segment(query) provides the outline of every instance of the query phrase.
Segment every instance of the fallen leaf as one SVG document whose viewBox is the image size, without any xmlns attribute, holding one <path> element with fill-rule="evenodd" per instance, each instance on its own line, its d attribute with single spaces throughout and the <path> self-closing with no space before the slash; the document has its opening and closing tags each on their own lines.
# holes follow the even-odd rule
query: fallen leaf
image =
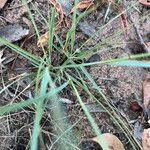
<svg viewBox="0 0 150 150">
<path fill-rule="evenodd" d="M 146 42 L 145 44 L 149 47 L 150 47 L 150 42 Z"/>
<path fill-rule="evenodd" d="M 140 3 L 146 6 L 150 6 L 150 0 L 139 0 L 139 4 Z"/>
<path fill-rule="evenodd" d="M 142 108 L 137 101 L 133 101 L 132 103 L 131 101 L 130 108 L 132 111 L 141 111 L 142 109 Z"/>
<path fill-rule="evenodd" d="M 100 138 L 96 137 L 91 140 L 95 141 L 101 145 L 101 143 L 104 141 L 102 140 L 98 140 L 100 139 L 104 139 L 108 142 L 109 150 L 125 150 L 125 149 L 122 143 L 115 135 L 109 133 L 105 133 L 103 134 L 99 137 Z"/>
<path fill-rule="evenodd" d="M 17 24 L 13 24 L 15 25 L 10 25 L 3 27 L 0 28 L 0 37 L 4 38 L 9 41 L 12 42 L 14 42 L 20 40 L 29 34 L 29 29 L 23 28 L 21 25 Z M 0 42 L 0 47 L 4 45 L 5 44 Z"/>
<path fill-rule="evenodd" d="M 45 34 L 41 35 L 37 43 L 37 46 L 40 47 L 47 45 L 49 38 L 49 33 L 47 31 Z"/>
<path fill-rule="evenodd" d="M 95 5 L 93 1 L 94 0 L 85 0 L 87 1 L 82 1 L 77 4 L 77 6 L 75 6 L 71 9 L 71 13 L 76 9 L 74 8 L 79 9 L 84 9 L 89 8 L 95 6 Z"/>
<path fill-rule="evenodd" d="M 150 150 L 150 128 L 146 129 L 144 129 L 142 141 L 143 146 L 143 150 Z"/>
<path fill-rule="evenodd" d="M 0 0 L 0 8 L 1 10 L 4 6 L 6 4 L 7 0 Z"/>
<path fill-rule="evenodd" d="M 143 84 L 143 95 L 144 107 L 149 110 L 150 110 L 150 75 L 148 75 L 145 80 Z"/>
</svg>

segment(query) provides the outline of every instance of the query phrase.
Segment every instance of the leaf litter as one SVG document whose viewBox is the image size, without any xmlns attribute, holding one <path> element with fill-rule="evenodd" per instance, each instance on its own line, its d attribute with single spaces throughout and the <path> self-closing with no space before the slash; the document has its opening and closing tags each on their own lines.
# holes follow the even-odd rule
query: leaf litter
<svg viewBox="0 0 150 150">
<path fill-rule="evenodd" d="M 71 9 L 71 13 L 76 9 L 87 9 L 92 7 L 96 7 L 93 0 L 85 0 L 87 1 L 82 1 L 77 4 L 77 6 L 75 6 Z"/>
<path fill-rule="evenodd" d="M 99 137 L 100 138 L 96 137 L 91 140 L 98 142 L 101 146 L 102 141 L 103 142 L 102 138 L 104 138 L 104 140 L 106 140 L 108 144 L 109 150 L 113 149 L 114 150 L 125 150 L 125 149 L 122 143 L 115 135 L 109 133 L 105 133 L 103 134 Z M 102 140 L 99 140 L 100 139 Z"/>
<path fill-rule="evenodd" d="M 70 1 L 68 0 L 64 0 L 66 1 L 61 0 L 55 1 L 57 0 L 51 0 L 50 3 L 54 6 L 55 6 L 59 17 L 58 18 L 58 23 L 56 23 L 56 27 L 55 29 L 56 33 L 61 27 L 62 22 L 63 22 L 66 17 L 64 16 L 67 16 L 74 11 L 75 7 L 72 8 L 72 5 Z M 79 27 L 83 33 L 95 39 L 98 39 L 99 36 L 97 34 L 93 37 L 92 37 L 96 32 L 96 30 L 94 26 L 89 25 L 87 21 L 85 20 L 86 21 L 81 21 L 78 23 Z M 91 8 L 95 7 L 95 3 L 94 5 L 93 0 L 86 0 L 88 1 L 83 1 L 78 3 L 76 7 L 80 9 Z M 47 45 L 49 38 L 48 32 L 46 32 L 46 33 L 40 36 L 40 38 L 37 43 L 38 47 L 41 47 L 41 43 L 43 46 Z"/>
<path fill-rule="evenodd" d="M 14 42 L 20 40 L 25 37 L 29 34 L 29 29 L 25 28 L 24 29 L 21 25 L 17 24 L 12 24 L 14 25 L 8 25 L 0 28 L 0 37 L 4 38 L 9 41 L 12 42 Z M 3 45 L 5 44 L 0 42 L 0 47 L 3 46 L 5 46 Z"/>
</svg>

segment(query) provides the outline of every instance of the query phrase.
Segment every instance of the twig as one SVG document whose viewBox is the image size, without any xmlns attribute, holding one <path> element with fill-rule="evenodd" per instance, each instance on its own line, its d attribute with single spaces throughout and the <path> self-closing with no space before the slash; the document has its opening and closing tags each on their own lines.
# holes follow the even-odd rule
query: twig
<svg viewBox="0 0 150 150">
<path fill-rule="evenodd" d="M 143 48 L 145 52 L 146 52 L 150 53 L 150 49 L 145 43 L 140 33 L 139 29 L 134 21 L 134 20 L 131 13 L 129 11 L 128 14 L 130 20 L 133 24 L 133 26 L 134 28 L 139 41 Z M 126 0 L 124 0 L 124 4 L 126 7 Z"/>
<path fill-rule="evenodd" d="M 32 2 L 32 0 L 28 0 L 26 3 L 26 4 L 22 4 L 11 7 L 7 8 L 7 10 L 15 9 L 19 7 L 21 7 L 31 2 Z"/>
<path fill-rule="evenodd" d="M 133 20 L 133 18 L 131 14 L 129 12 L 131 22 L 132 22 L 135 30 L 140 43 L 143 47 L 143 48 L 145 51 L 150 53 L 150 49 L 145 43 L 143 39 L 137 26 Z"/>
</svg>

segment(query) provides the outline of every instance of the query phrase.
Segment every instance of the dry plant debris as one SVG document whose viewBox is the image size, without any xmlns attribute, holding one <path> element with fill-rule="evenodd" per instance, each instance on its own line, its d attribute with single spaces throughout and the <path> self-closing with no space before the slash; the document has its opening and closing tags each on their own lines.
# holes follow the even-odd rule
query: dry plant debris
<svg viewBox="0 0 150 150">
<path fill-rule="evenodd" d="M 130 106 L 130 108 L 131 110 L 136 112 L 137 111 L 141 111 L 142 109 L 142 108 L 137 101 L 133 101 Z"/>
<path fill-rule="evenodd" d="M 77 6 L 76 6 L 71 9 L 71 13 L 76 9 L 74 8 L 79 9 L 87 9 L 91 7 L 95 7 L 94 1 L 92 0 L 85 0 L 87 1 L 82 1 L 77 4 Z"/>
<path fill-rule="evenodd" d="M 44 33 L 46 34 L 41 35 L 37 43 L 37 46 L 40 47 L 44 46 L 48 43 L 49 37 L 49 32 Z"/>
<path fill-rule="evenodd" d="M 1 10 L 4 6 L 6 4 L 7 0 L 0 0 L 0 8 Z"/>
<path fill-rule="evenodd" d="M 56 26 L 56 28 L 60 28 L 59 27 L 63 21 L 64 17 L 64 13 L 62 8 L 60 4 L 57 0 L 50 0 L 50 3 L 55 7 L 58 14 L 58 22 Z"/>
<path fill-rule="evenodd" d="M 59 30 L 64 19 L 64 13 L 62 8 L 60 4 L 57 0 L 50 0 L 50 2 L 56 9 L 58 16 L 58 22 L 56 24 L 55 31 L 58 31 Z M 47 31 L 45 34 L 41 35 L 37 43 L 38 48 L 39 47 L 44 46 L 47 44 L 50 37 L 49 38 L 49 34 Z"/>
<path fill-rule="evenodd" d="M 150 49 L 150 42 L 146 42 L 146 44 Z"/>
<path fill-rule="evenodd" d="M 146 129 L 144 129 L 142 142 L 143 146 L 143 150 L 149 150 L 150 148 L 150 128 Z"/>
<path fill-rule="evenodd" d="M 110 150 L 125 150 L 125 149 L 122 143 L 115 135 L 109 133 L 105 133 L 101 135 L 100 138 L 94 137 L 96 138 L 91 139 L 93 140 L 101 145 L 102 141 L 98 140 L 101 138 L 105 139 L 108 143 L 109 149 Z"/>
</svg>

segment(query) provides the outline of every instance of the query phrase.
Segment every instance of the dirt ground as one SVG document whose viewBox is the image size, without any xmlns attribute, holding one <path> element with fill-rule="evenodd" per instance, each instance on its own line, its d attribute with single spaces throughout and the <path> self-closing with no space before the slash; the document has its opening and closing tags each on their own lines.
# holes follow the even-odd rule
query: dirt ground
<svg viewBox="0 0 150 150">
<path fill-rule="evenodd" d="M 105 60 L 113 58 L 118 58 L 135 54 L 144 53 L 145 50 L 140 43 L 136 30 L 137 27 L 145 42 L 150 42 L 150 12 L 149 7 L 141 4 L 137 0 L 133 0 L 132 3 L 136 3 L 136 8 L 129 9 L 125 14 L 127 18 L 128 26 L 127 33 L 122 31 L 123 27 L 120 18 L 116 19 L 107 25 L 108 22 L 120 13 L 120 8 L 125 9 L 131 4 L 131 1 L 123 0 L 122 3 L 122 7 L 116 8 L 115 4 L 111 9 L 104 24 L 104 17 L 109 4 L 105 2 L 89 15 L 84 18 L 80 23 L 77 29 L 77 45 L 80 46 L 86 40 L 91 37 L 94 31 L 100 30 L 93 39 L 87 42 L 83 50 L 94 45 L 99 42 L 106 43 L 98 52 L 98 53 L 83 61 L 92 62 L 100 60 Z M 122 67 L 106 65 L 95 65 L 87 68 L 89 72 L 104 94 L 112 103 L 117 109 L 118 113 L 122 116 L 124 123 L 132 132 L 132 133 L 137 140 L 141 145 L 141 138 L 143 117 L 143 113 L 141 110 L 135 111 L 131 108 L 132 103 L 136 101 L 142 106 L 143 100 L 142 89 L 143 81 L 150 72 L 150 70 L 145 68 L 126 67 Z M 28 88 L 28 87 L 33 79 L 29 77 L 21 79 L 21 74 L 30 73 L 35 71 L 30 62 L 23 57 L 13 52 L 5 46 L 1 46 L 0 51 L 3 51 L 3 57 L 5 57 L 4 64 L 2 68 L 0 79 L 0 90 L 9 84 L 16 78 L 20 78 L 20 79 L 6 90 L 0 95 L 0 106 L 30 98 L 34 95 L 34 86 Z M 34 107 L 31 107 L 0 117 L 0 150 L 5 150 L 9 149 L 18 150 L 24 150 L 29 148 L 29 142 L 33 125 L 34 117 Z M 30 52 L 39 56 L 43 55 L 41 48 L 37 47 L 37 41 L 36 37 L 33 33 L 33 26 L 29 18 L 26 7 L 22 5 L 20 0 L 8 0 L 4 7 L 0 11 L 0 28 L 18 23 L 30 30 L 30 34 L 21 40 L 14 42 L 16 44 Z M 70 100 L 74 103 L 64 105 L 69 122 L 72 124 L 80 118 L 83 119 L 74 128 L 73 130 L 76 134 L 80 143 L 83 140 L 91 138 L 95 136 L 89 123 L 77 101 L 69 90 L 61 94 Z M 96 103 L 86 98 L 82 90 L 78 89 L 81 93 L 83 100 L 89 108 L 102 133 L 111 133 L 117 136 L 121 140 L 125 147 L 125 149 L 133 149 L 124 134 L 106 112 L 101 109 L 96 107 Z M 42 18 L 36 11 L 39 10 L 43 17 L 47 18 L 48 10 L 50 10 L 51 6 L 50 2 L 46 0 L 30 0 L 28 3 L 32 10 L 40 34 L 47 32 L 47 27 Z M 42 134 L 40 136 L 45 140 L 44 143 L 51 144 L 51 127 L 50 129 L 51 120 L 49 111 L 45 111 L 41 123 Z M 63 22 L 59 36 L 63 39 L 70 26 L 69 18 L 68 25 L 67 27 Z M 53 63 L 57 65 L 62 63 L 61 57 L 54 53 Z M 41 149 L 47 149 L 47 147 L 41 144 L 40 141 Z M 94 95 L 98 97 L 96 91 Z M 103 25 L 105 28 L 100 29 Z M 82 28 L 84 24 L 86 27 Z"/>
</svg>

